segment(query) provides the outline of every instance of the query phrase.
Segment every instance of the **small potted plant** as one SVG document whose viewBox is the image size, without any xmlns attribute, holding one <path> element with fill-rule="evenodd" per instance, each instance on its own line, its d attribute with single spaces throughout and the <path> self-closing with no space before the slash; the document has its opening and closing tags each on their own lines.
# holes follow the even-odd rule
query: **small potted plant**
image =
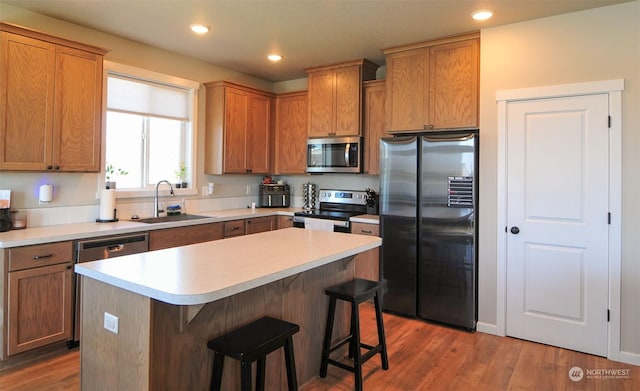
<svg viewBox="0 0 640 391">
<path fill-rule="evenodd" d="M 368 187 L 365 191 L 366 195 L 365 196 L 365 201 L 367 208 L 367 214 L 376 215 L 378 214 L 378 194 L 373 190 L 369 188 Z"/>
<path fill-rule="evenodd" d="M 177 169 L 174 173 L 177 180 L 176 187 L 177 188 L 186 188 L 188 187 L 188 183 L 186 182 L 187 174 L 187 169 L 185 164 L 181 162 L 179 169 Z"/>
<path fill-rule="evenodd" d="M 119 176 L 124 176 L 128 174 L 128 172 L 120 168 L 115 168 L 112 163 L 107 163 L 105 170 L 105 187 L 108 189 L 116 189 L 116 183 L 115 179 Z"/>
</svg>

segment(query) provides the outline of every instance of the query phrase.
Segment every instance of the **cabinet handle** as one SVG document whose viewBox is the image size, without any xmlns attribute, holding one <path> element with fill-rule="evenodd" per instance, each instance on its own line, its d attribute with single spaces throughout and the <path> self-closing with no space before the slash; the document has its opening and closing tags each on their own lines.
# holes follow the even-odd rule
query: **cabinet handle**
<svg viewBox="0 0 640 391">
<path fill-rule="evenodd" d="M 231 227 L 232 232 L 233 230 L 237 230 L 241 228 L 239 227 Z"/>
<path fill-rule="evenodd" d="M 33 258 L 35 260 L 43 259 L 45 258 L 49 258 L 53 256 L 53 254 L 49 253 L 50 254 L 38 255 L 34 255 Z"/>
<path fill-rule="evenodd" d="M 424 129 L 427 130 L 432 130 L 434 129 L 434 125 L 432 124 L 426 124 L 428 125 L 424 125 Z"/>
<path fill-rule="evenodd" d="M 55 166 L 55 170 L 60 170 L 60 166 L 56 165 L 58 166 Z"/>
<path fill-rule="evenodd" d="M 367 230 L 361 229 L 361 233 L 372 234 L 372 231 L 371 230 Z"/>
<path fill-rule="evenodd" d="M 49 170 L 53 169 L 53 166 L 49 165 L 47 167 L 48 171 Z"/>
</svg>

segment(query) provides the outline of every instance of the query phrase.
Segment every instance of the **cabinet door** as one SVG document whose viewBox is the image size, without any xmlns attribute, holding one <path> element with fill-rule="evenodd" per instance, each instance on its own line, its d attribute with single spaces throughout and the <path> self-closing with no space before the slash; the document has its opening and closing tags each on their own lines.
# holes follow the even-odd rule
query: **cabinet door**
<svg viewBox="0 0 640 391">
<path fill-rule="evenodd" d="M 53 100 L 54 88 L 55 45 L 38 40 L 10 33 L 2 32 L 0 38 L 0 170 L 45 170 L 50 163 L 52 150 Z"/>
<path fill-rule="evenodd" d="M 479 71 L 479 42 L 477 38 L 448 44 L 437 45 L 430 48 L 430 104 L 429 111 L 430 115 L 429 124 L 440 129 L 470 127 L 478 127 Z"/>
<path fill-rule="evenodd" d="M 293 216 L 277 216 L 277 229 L 281 229 L 293 227 Z"/>
<path fill-rule="evenodd" d="M 72 265 L 68 263 L 17 271 L 8 273 L 8 354 L 12 355 L 55 342 L 69 340 L 72 336 L 72 319 L 73 313 L 72 302 Z"/>
<path fill-rule="evenodd" d="M 428 124 L 428 100 L 429 82 L 428 78 L 429 50 L 425 48 L 420 48 L 391 54 L 387 58 L 387 117 L 389 129 L 393 131 L 413 130 L 422 129 Z"/>
<path fill-rule="evenodd" d="M 308 129 L 308 137 L 325 137 L 329 135 L 335 135 L 334 92 L 334 72 L 330 70 L 310 73 L 308 79 L 308 102 L 309 106 Z"/>
<path fill-rule="evenodd" d="M 335 70 L 335 101 L 334 105 L 335 119 L 335 135 L 340 136 L 358 136 L 361 132 L 361 96 L 362 86 L 359 66 L 351 66 L 349 67 L 339 68 Z"/>
<path fill-rule="evenodd" d="M 203 242 L 222 239 L 224 237 L 223 230 L 223 223 L 210 223 L 191 226 L 172 228 L 160 230 L 156 230 L 149 232 L 149 251 L 193 244 Z"/>
<path fill-rule="evenodd" d="M 247 134 L 246 136 L 248 100 L 247 92 L 233 88 L 226 88 L 225 93 L 224 136 L 224 173 L 245 173 L 247 169 L 246 150 Z"/>
<path fill-rule="evenodd" d="M 250 218 L 246 220 L 246 234 L 253 234 L 257 233 L 270 231 L 276 228 L 276 221 L 275 216 L 267 216 L 263 217 Z"/>
<path fill-rule="evenodd" d="M 283 96 L 276 97 L 276 118 L 275 141 L 275 174 L 304 174 L 306 169 L 306 151 L 307 129 L 307 93 L 296 93 Z"/>
<path fill-rule="evenodd" d="M 380 277 L 379 268 L 380 270 L 379 247 L 356 255 L 354 259 L 355 265 L 355 277 L 375 281 L 379 281 Z M 352 234 L 358 234 L 372 236 L 379 236 L 379 225 L 363 223 L 352 223 Z"/>
<path fill-rule="evenodd" d="M 56 64 L 53 137 L 53 149 L 52 164 L 54 169 L 64 171 L 98 172 L 100 167 L 101 124 L 102 120 L 102 56 L 62 46 L 58 46 L 56 50 Z"/>
<path fill-rule="evenodd" d="M 364 115 L 364 134 L 365 138 L 364 149 L 364 170 L 366 174 L 375 175 L 379 175 L 379 142 L 380 138 L 385 136 L 386 128 L 385 114 L 386 92 L 384 81 L 374 81 L 372 82 L 365 82 Z"/>
<path fill-rule="evenodd" d="M 252 173 L 268 173 L 270 170 L 270 153 L 271 134 L 270 130 L 271 116 L 272 98 L 256 94 L 248 94 L 248 105 L 245 155 L 246 157 L 246 168 Z"/>
</svg>

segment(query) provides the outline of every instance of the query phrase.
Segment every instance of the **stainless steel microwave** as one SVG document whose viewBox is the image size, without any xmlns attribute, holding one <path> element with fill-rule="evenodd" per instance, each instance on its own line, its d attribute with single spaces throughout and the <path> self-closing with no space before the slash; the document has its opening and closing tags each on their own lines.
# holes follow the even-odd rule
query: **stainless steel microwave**
<svg viewBox="0 0 640 391">
<path fill-rule="evenodd" d="M 362 169 L 361 165 L 362 157 L 362 137 L 333 137 L 331 138 L 310 138 L 307 142 L 307 172 L 312 173 L 360 173 Z"/>
</svg>

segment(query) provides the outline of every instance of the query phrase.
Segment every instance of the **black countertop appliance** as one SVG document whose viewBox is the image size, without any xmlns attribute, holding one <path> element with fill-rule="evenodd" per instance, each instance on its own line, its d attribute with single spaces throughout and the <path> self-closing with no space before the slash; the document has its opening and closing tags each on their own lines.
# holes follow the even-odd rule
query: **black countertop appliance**
<svg viewBox="0 0 640 391">
<path fill-rule="evenodd" d="M 261 184 L 259 190 L 259 207 L 290 207 L 290 190 L 289 185 L 285 184 Z"/>
</svg>

